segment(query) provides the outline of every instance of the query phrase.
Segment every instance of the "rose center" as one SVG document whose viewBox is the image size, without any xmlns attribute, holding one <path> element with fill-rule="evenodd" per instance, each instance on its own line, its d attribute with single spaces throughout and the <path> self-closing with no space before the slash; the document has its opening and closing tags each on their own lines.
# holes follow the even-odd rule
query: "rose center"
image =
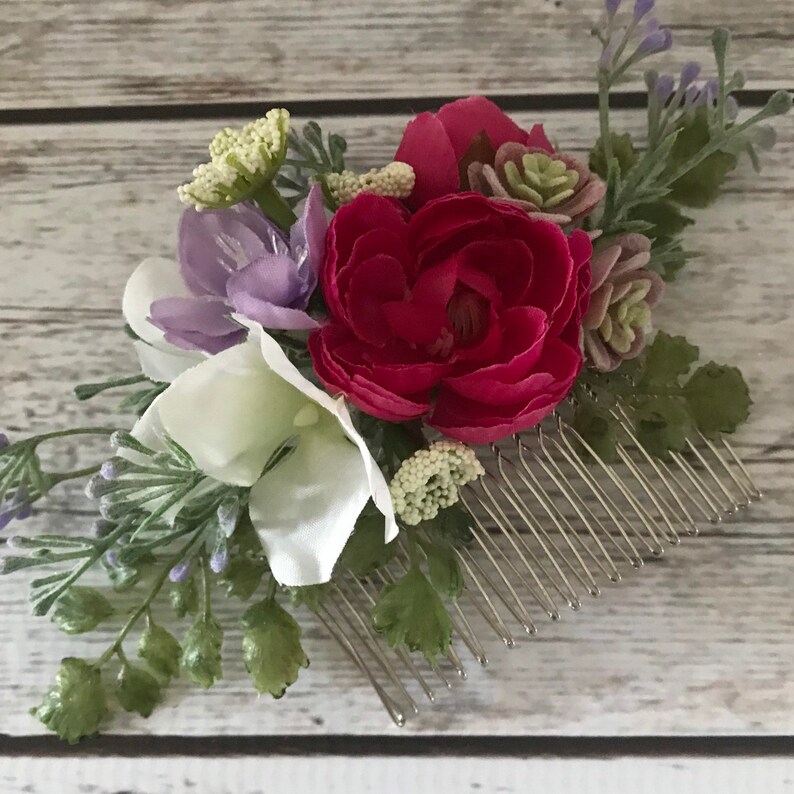
<svg viewBox="0 0 794 794">
<path fill-rule="evenodd" d="M 469 346 L 480 340 L 487 331 L 488 323 L 488 302 L 481 294 L 459 284 L 447 305 L 447 312 L 452 328 L 456 343 Z"/>
</svg>

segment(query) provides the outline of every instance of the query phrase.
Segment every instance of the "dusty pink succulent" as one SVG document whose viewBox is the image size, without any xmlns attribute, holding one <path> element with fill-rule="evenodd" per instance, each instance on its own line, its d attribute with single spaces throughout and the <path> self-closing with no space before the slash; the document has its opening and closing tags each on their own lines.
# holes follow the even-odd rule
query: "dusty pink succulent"
<svg viewBox="0 0 794 794">
<path fill-rule="evenodd" d="M 612 371 L 623 361 L 638 356 L 645 346 L 645 333 L 651 321 L 651 310 L 659 301 L 664 289 L 664 283 L 658 274 L 646 268 L 651 258 L 651 241 L 643 234 L 626 234 L 614 239 L 609 245 L 598 252 L 591 259 L 592 282 L 589 308 L 583 319 L 584 344 L 587 366 L 600 371 Z"/>
<path fill-rule="evenodd" d="M 590 213 L 605 195 L 606 184 L 592 173 L 586 164 L 568 155 L 557 152 L 552 148 L 529 147 L 520 143 L 508 142 L 497 148 L 492 164 L 475 160 L 468 165 L 467 176 L 471 189 L 491 197 L 504 199 L 520 205 L 532 214 L 541 214 L 546 219 L 564 225 L 574 222 Z"/>
</svg>

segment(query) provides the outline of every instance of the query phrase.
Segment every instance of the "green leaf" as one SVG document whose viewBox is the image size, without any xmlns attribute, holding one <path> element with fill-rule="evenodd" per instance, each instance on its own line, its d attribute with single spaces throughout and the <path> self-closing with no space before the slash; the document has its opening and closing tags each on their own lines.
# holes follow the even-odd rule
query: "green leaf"
<svg viewBox="0 0 794 794">
<path fill-rule="evenodd" d="M 635 410 L 637 436 L 639 441 L 648 452 L 656 457 L 665 458 L 670 450 L 679 451 L 684 449 L 687 439 L 694 430 L 691 416 L 684 401 L 679 398 L 662 396 L 645 399 Z"/>
<path fill-rule="evenodd" d="M 225 586 L 227 597 L 235 597 L 243 601 L 248 600 L 258 588 L 265 570 L 264 566 L 256 561 L 244 556 L 234 556 L 230 561 L 220 580 Z"/>
<path fill-rule="evenodd" d="M 639 205 L 633 208 L 629 216 L 633 220 L 645 221 L 651 224 L 651 228 L 646 231 L 646 235 L 657 241 L 667 241 L 678 236 L 689 226 L 694 225 L 694 220 L 684 215 L 677 205 L 668 200 L 663 199 L 658 201 Z"/>
<path fill-rule="evenodd" d="M 162 700 L 162 692 L 160 684 L 154 676 L 142 668 L 125 662 L 122 666 L 117 678 L 116 696 L 121 705 L 126 711 L 139 713 L 144 717 L 149 717 L 155 708 Z"/>
<path fill-rule="evenodd" d="M 421 522 L 417 527 L 430 536 L 434 541 L 456 545 L 465 545 L 472 540 L 471 526 L 472 518 L 469 511 L 459 502 L 446 508 L 442 509 L 434 519 Z"/>
<path fill-rule="evenodd" d="M 635 165 L 639 157 L 629 133 L 619 134 L 611 133 L 613 157 L 617 159 L 620 168 L 620 172 L 623 176 Z M 603 139 L 599 138 L 590 153 L 589 163 L 590 169 L 603 179 L 607 179 L 609 170 L 604 151 Z"/>
<path fill-rule="evenodd" d="M 732 433 L 748 418 L 751 401 L 748 387 L 741 373 L 737 368 L 710 362 L 697 370 L 685 385 L 683 391 L 690 410 L 699 429 L 706 435 L 717 433 Z"/>
<path fill-rule="evenodd" d="M 339 564 L 344 568 L 348 568 L 355 576 L 366 576 L 392 559 L 397 550 L 396 541 L 385 543 L 385 526 L 382 514 L 376 515 L 362 515 L 356 523 L 356 527 L 349 539 L 342 553 Z"/>
<path fill-rule="evenodd" d="M 720 194 L 727 174 L 735 169 L 738 161 L 736 155 L 726 152 L 719 151 L 710 155 L 701 163 L 671 185 L 670 199 L 688 207 L 701 208 L 709 206 Z M 711 140 L 707 114 L 703 108 L 696 112 L 688 114 L 679 121 L 678 126 L 680 132 L 671 152 L 666 169 L 667 173 L 673 173 L 685 162 L 702 150 Z"/>
<path fill-rule="evenodd" d="M 300 643 L 301 629 L 297 622 L 273 598 L 258 603 L 248 608 L 242 618 L 244 632 L 242 649 L 245 666 L 252 678 L 257 691 L 262 694 L 267 692 L 275 698 L 281 698 L 289 687 L 297 680 L 300 668 L 308 667 L 309 661 Z"/>
<path fill-rule="evenodd" d="M 318 609 L 323 599 L 330 589 L 330 583 L 325 584 L 311 585 L 300 587 L 293 587 L 289 588 L 289 595 L 291 604 L 296 607 L 305 606 L 313 611 Z"/>
<path fill-rule="evenodd" d="M 223 630 L 219 622 L 212 616 L 200 616 L 186 634 L 183 644 L 182 668 L 190 680 L 202 687 L 207 688 L 211 687 L 215 681 L 222 678 L 221 659 L 221 650 L 223 638 Z"/>
<path fill-rule="evenodd" d="M 375 628 L 382 633 L 392 648 L 403 645 L 412 651 L 419 651 L 434 665 L 438 656 L 446 653 L 451 643 L 452 627 L 450 618 L 437 592 L 419 568 L 414 568 L 397 582 L 386 585 L 372 611 L 372 618 Z"/>
<path fill-rule="evenodd" d="M 182 650 L 179 643 L 174 636 L 162 627 L 149 620 L 145 629 L 140 638 L 138 646 L 138 656 L 146 661 L 154 671 L 166 677 L 176 677 L 179 673 Z"/>
<path fill-rule="evenodd" d="M 82 738 L 96 733 L 107 712 L 105 693 L 102 685 L 100 670 L 81 659 L 70 657 L 62 660 L 54 685 L 44 697 L 41 705 L 29 712 L 49 729 L 72 745 Z"/>
<path fill-rule="evenodd" d="M 592 449 L 601 460 L 608 463 L 614 462 L 617 457 L 616 447 L 617 439 L 616 431 L 618 423 L 606 408 L 596 405 L 591 399 L 583 398 L 578 402 L 572 421 L 573 428 Z"/>
<path fill-rule="evenodd" d="M 699 350 L 697 346 L 691 344 L 682 336 L 672 336 L 660 330 L 656 335 L 652 344 L 646 349 L 643 373 L 639 383 L 642 387 L 654 385 L 678 384 L 679 378 L 689 372 L 691 365 L 698 360 Z"/>
<path fill-rule="evenodd" d="M 421 546 L 426 556 L 430 580 L 436 590 L 454 600 L 461 596 L 464 586 L 464 578 L 458 561 L 451 547 L 428 543 Z"/>
<path fill-rule="evenodd" d="M 190 576 L 183 581 L 172 583 L 169 594 L 169 599 L 172 607 L 179 618 L 183 618 L 188 614 L 194 614 L 197 612 L 199 603 L 198 590 L 194 577 Z"/>
<path fill-rule="evenodd" d="M 113 614 L 113 609 L 109 601 L 99 592 L 93 588 L 80 586 L 72 586 L 56 602 L 52 620 L 63 632 L 73 635 L 91 631 L 104 620 Z"/>
</svg>

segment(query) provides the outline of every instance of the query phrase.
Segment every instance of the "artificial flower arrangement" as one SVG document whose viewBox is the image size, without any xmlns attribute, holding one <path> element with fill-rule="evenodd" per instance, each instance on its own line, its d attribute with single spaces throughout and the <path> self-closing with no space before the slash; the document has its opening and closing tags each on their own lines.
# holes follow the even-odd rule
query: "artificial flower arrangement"
<svg viewBox="0 0 794 794">
<path fill-rule="evenodd" d="M 673 35 L 652 16 L 653 0 L 637 0 L 630 10 L 611 0 L 597 29 L 600 136 L 586 161 L 566 151 L 540 123 L 525 131 L 485 97 L 461 99 L 410 120 L 392 162 L 360 175 L 345 168 L 346 141 L 311 122 L 296 132 L 283 108 L 239 129 L 224 129 L 210 142 L 210 157 L 177 192 L 186 207 L 178 228 L 177 260 L 147 259 L 131 275 L 122 300 L 127 329 L 140 361 L 142 374 L 77 387 L 80 400 L 110 388 L 133 387 L 122 406 L 138 418 L 132 426 L 72 428 L 3 443 L 0 452 L 0 524 L 29 517 L 32 505 L 62 481 L 83 477 L 100 513 L 90 533 L 9 537 L 2 573 L 45 567 L 53 570 L 31 581 L 32 609 L 72 635 L 117 621 L 118 631 L 99 659 L 64 658 L 53 686 L 32 714 L 71 743 L 98 730 L 112 701 L 148 717 L 179 672 L 203 688 L 221 679 L 224 629 L 212 610 L 216 591 L 252 604 L 244 610 L 242 656 L 257 691 L 280 698 L 308 663 L 293 607 L 316 607 L 337 577 L 364 575 L 389 561 L 400 539 L 411 555 L 405 576 L 382 586 L 371 612 L 372 627 L 394 647 L 423 654 L 432 663 L 451 643 L 450 607 L 466 583 L 452 550 L 467 541 L 468 517 L 459 490 L 485 472 L 475 449 L 534 427 L 555 410 L 568 410 L 571 423 L 605 461 L 615 458 L 614 415 L 603 407 L 620 398 L 646 451 L 662 459 L 696 434 L 730 433 L 747 418 L 751 399 L 738 369 L 710 362 L 689 373 L 700 352 L 683 338 L 659 331 L 648 345 L 653 310 L 690 257 L 681 235 L 693 221 L 684 212 L 713 203 L 743 153 L 758 167 L 758 152 L 775 142 L 766 120 L 789 111 L 792 97 L 781 91 L 743 121 L 734 94 L 745 78 L 726 71 L 727 31 L 713 33 L 717 77 L 700 82 L 700 65 L 687 62 L 677 78 L 647 70 L 648 128 L 642 143 L 613 130 L 608 99 L 613 86 L 651 56 L 670 48 Z M 87 469 L 62 473 L 43 470 L 38 450 L 58 438 L 107 435 L 114 455 Z M 177 633 L 153 608 L 160 598 L 188 627 Z M 133 611 L 119 615 L 113 596 L 122 590 L 141 594 Z M 110 582 L 102 591 L 82 579 L 98 568 Z"/>
</svg>

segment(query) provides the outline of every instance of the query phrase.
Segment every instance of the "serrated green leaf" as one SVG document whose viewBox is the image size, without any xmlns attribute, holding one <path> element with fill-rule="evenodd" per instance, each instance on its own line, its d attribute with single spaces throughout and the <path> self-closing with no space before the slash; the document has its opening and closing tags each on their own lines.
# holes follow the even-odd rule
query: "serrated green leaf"
<svg viewBox="0 0 794 794">
<path fill-rule="evenodd" d="M 671 185 L 670 199 L 688 207 L 701 208 L 709 206 L 720 194 L 727 174 L 735 169 L 738 161 L 736 155 L 726 152 L 719 151 L 710 155 L 701 163 Z M 678 123 L 679 135 L 671 151 L 666 169 L 667 173 L 673 173 L 684 163 L 708 145 L 711 139 L 707 115 L 704 108 L 696 112 L 688 114 Z"/>
<path fill-rule="evenodd" d="M 699 429 L 706 435 L 718 433 L 733 433 L 748 417 L 751 404 L 748 387 L 741 373 L 737 368 L 709 362 L 694 373 L 684 387 L 683 392 L 690 410 Z"/>
<path fill-rule="evenodd" d="M 199 602 L 198 589 L 194 577 L 190 576 L 183 581 L 172 583 L 169 592 L 169 599 L 172 607 L 179 618 L 183 618 L 188 614 L 195 614 L 198 609 Z"/>
<path fill-rule="evenodd" d="M 139 713 L 144 717 L 149 717 L 155 708 L 162 700 L 162 689 L 157 679 L 143 668 L 124 662 L 117 677 L 116 696 L 121 705 L 126 711 Z"/>
<path fill-rule="evenodd" d="M 464 578 L 458 561 L 451 547 L 428 543 L 421 545 L 426 556 L 430 580 L 436 590 L 454 600 L 458 599 L 463 592 L 464 584 Z"/>
<path fill-rule="evenodd" d="M 72 745 L 82 738 L 96 733 L 107 712 L 106 700 L 100 671 L 81 659 L 69 657 L 63 659 L 56 677 L 56 682 L 44 697 L 41 705 L 29 712 L 49 729 Z"/>
<path fill-rule="evenodd" d="M 446 653 L 451 643 L 452 627 L 450 618 L 438 593 L 419 568 L 413 568 L 397 582 L 386 585 L 372 611 L 373 624 L 392 647 L 405 646 L 410 650 L 420 652 L 434 665 L 437 657 Z"/>
<path fill-rule="evenodd" d="M 63 633 L 73 635 L 91 631 L 103 621 L 113 614 L 113 608 L 108 600 L 100 592 L 93 588 L 81 586 L 72 586 L 56 602 L 52 620 Z"/>
<path fill-rule="evenodd" d="M 641 204 L 631 210 L 630 217 L 633 219 L 646 221 L 651 224 L 651 228 L 648 232 L 648 236 L 657 239 L 670 239 L 678 236 L 688 227 L 695 224 L 694 220 L 683 214 L 678 206 L 669 200 L 660 200 L 655 202 Z"/>
<path fill-rule="evenodd" d="M 672 383 L 677 385 L 680 377 L 689 372 L 692 364 L 698 360 L 699 350 L 697 346 L 691 344 L 682 336 L 673 336 L 659 330 L 656 335 L 653 342 L 645 351 L 645 361 L 642 376 L 639 383 L 641 387 L 652 386 L 662 386 Z"/>
<path fill-rule="evenodd" d="M 472 540 L 471 526 L 472 518 L 469 511 L 459 502 L 441 510 L 434 519 L 421 522 L 417 528 L 429 535 L 432 540 L 443 543 L 448 543 L 454 545 L 465 545 Z"/>
<path fill-rule="evenodd" d="M 691 416 L 683 399 L 675 397 L 659 396 L 643 400 L 635 409 L 637 437 L 640 442 L 649 453 L 657 457 L 666 458 L 669 451 L 682 451 L 694 429 Z"/>
<path fill-rule="evenodd" d="M 155 672 L 169 678 L 178 676 L 182 651 L 180 644 L 167 630 L 150 620 L 140 638 L 138 646 L 138 656 L 147 662 Z"/>
<path fill-rule="evenodd" d="M 597 405 L 591 400 L 585 398 L 578 403 L 572 421 L 572 426 L 603 462 L 610 463 L 616 460 L 617 429 L 618 423 L 606 408 Z M 586 456 L 592 460 L 592 456 Z"/>
<path fill-rule="evenodd" d="M 182 668 L 188 678 L 196 684 L 204 688 L 209 688 L 218 680 L 222 678 L 221 653 L 223 638 L 223 630 L 219 622 L 212 616 L 206 617 L 200 616 L 186 633 L 183 643 Z"/>
<path fill-rule="evenodd" d="M 613 157 L 617 159 L 620 168 L 620 172 L 623 176 L 635 165 L 639 157 L 632 140 L 631 135 L 627 133 L 619 134 L 611 133 Z M 590 169 L 603 179 L 607 179 L 609 167 L 604 152 L 603 139 L 599 138 L 590 153 L 589 163 Z"/>
<path fill-rule="evenodd" d="M 242 601 L 248 600 L 255 592 L 261 582 L 265 569 L 260 563 L 247 557 L 238 555 L 232 558 L 219 580 L 224 584 L 227 597 L 235 597 Z"/>
<path fill-rule="evenodd" d="M 340 558 L 340 566 L 348 569 L 356 576 L 366 576 L 392 559 L 397 549 L 396 542 L 385 543 L 385 526 L 383 516 L 379 515 L 362 515 L 358 520 L 354 531 L 347 542 Z"/>
<path fill-rule="evenodd" d="M 296 607 L 304 605 L 313 611 L 317 610 L 330 589 L 330 584 L 326 584 L 312 585 L 300 587 L 293 587 L 289 588 L 289 595 L 291 604 Z"/>
<path fill-rule="evenodd" d="M 272 599 L 260 602 L 248 608 L 242 618 L 244 632 L 242 649 L 245 666 L 252 678 L 257 691 L 261 694 L 266 692 L 279 699 L 298 678 L 300 668 L 308 667 L 309 661 L 300 643 L 301 630 L 294 618 Z"/>
</svg>

